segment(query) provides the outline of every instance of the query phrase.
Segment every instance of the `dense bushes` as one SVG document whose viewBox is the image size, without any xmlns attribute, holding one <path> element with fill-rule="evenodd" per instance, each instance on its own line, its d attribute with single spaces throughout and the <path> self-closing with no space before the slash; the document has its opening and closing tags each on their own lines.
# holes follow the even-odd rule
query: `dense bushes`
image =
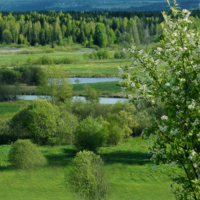
<svg viewBox="0 0 200 200">
<path fill-rule="evenodd" d="M 88 53 L 84 54 L 84 58 L 87 59 L 99 60 L 106 59 L 110 59 L 112 57 L 111 53 L 107 50 L 99 50 L 96 52 Z"/>
<path fill-rule="evenodd" d="M 0 82 L 2 82 L 10 85 L 21 81 L 21 73 L 19 71 L 10 69 L 8 68 L 1 68 L 0 71 Z"/>
<path fill-rule="evenodd" d="M 80 122 L 75 133 L 75 145 L 78 150 L 84 150 L 97 151 L 97 149 L 105 144 L 106 140 L 106 136 L 104 128 L 102 124 L 101 124 L 96 120 L 91 117 L 89 117 Z"/>
<path fill-rule="evenodd" d="M 60 57 L 62 58 L 56 57 L 43 56 L 39 58 L 34 58 L 32 57 L 27 59 L 27 64 L 45 65 L 58 64 L 73 64 L 78 62 L 79 61 L 77 57 L 73 56 L 71 57 Z"/>
<path fill-rule="evenodd" d="M 53 48 L 46 48 L 48 49 L 44 49 L 43 52 L 44 53 L 54 53 L 55 51 L 55 49 Z"/>
<path fill-rule="evenodd" d="M 0 71 L 0 82 L 3 83 L 7 84 L 12 85 L 16 83 L 23 83 L 29 85 L 38 85 L 44 82 L 45 73 L 44 72 L 42 68 L 36 66 L 24 67 L 26 66 L 22 66 L 20 67 L 16 67 L 13 69 L 5 68 L 1 68 Z"/>
<path fill-rule="evenodd" d="M 24 83 L 28 85 L 36 85 L 36 86 L 44 83 L 45 75 L 45 73 L 43 69 L 37 66 L 33 66 L 27 67 L 21 66 L 23 67 L 18 67 L 14 68 L 14 70 L 20 72 L 21 76 L 21 78 L 20 83 Z"/>
<path fill-rule="evenodd" d="M 15 135 L 18 135 L 18 138 L 29 138 L 33 139 L 36 143 L 40 145 L 43 144 L 47 144 L 48 138 L 52 137 L 56 134 L 57 126 L 57 121 L 58 113 L 57 108 L 50 103 L 50 102 L 43 100 L 37 100 L 39 101 L 34 101 L 31 105 L 15 114 L 11 121 L 11 127 L 13 130 Z"/>
<path fill-rule="evenodd" d="M 20 169 L 30 169 L 46 165 L 47 163 L 47 162 L 44 156 L 39 151 L 37 147 L 28 140 L 17 140 L 12 146 L 9 155 L 9 159 L 11 163 L 15 168 Z"/>
<path fill-rule="evenodd" d="M 100 147 L 105 144 L 117 145 L 119 143 L 124 139 L 128 138 L 131 136 L 139 136 L 142 132 L 144 128 L 151 127 L 151 121 L 150 117 L 152 113 L 151 107 L 146 103 L 141 104 L 139 110 L 135 105 L 131 105 L 129 102 L 123 103 L 117 103 L 113 105 L 105 105 L 90 101 L 86 102 L 77 101 L 75 102 L 66 101 L 65 104 L 60 103 L 57 106 L 47 101 L 41 100 L 33 102 L 26 108 L 16 113 L 10 121 L 6 122 L 0 122 L 0 135 L 1 139 L 0 144 L 8 144 L 19 139 L 30 139 L 40 145 L 54 145 L 75 144 L 78 150 L 88 149 L 89 150 L 95 151 Z M 165 114 L 164 105 L 158 105 L 159 117 Z"/>
<path fill-rule="evenodd" d="M 117 51 L 116 53 L 115 51 L 114 58 L 119 59 L 123 59 L 127 58 L 127 54 L 123 51 Z"/>
<path fill-rule="evenodd" d="M 12 136 L 11 130 L 9 125 L 9 121 L 1 121 L 0 119 L 0 145 L 3 144 L 9 144 L 17 139 L 13 134 Z"/>
<path fill-rule="evenodd" d="M 79 199 L 88 200 L 95 200 L 106 199 L 107 185 L 107 183 L 105 173 L 103 167 L 104 164 L 100 156 L 95 154 L 95 153 L 88 151 L 78 152 L 72 163 L 72 168 L 70 172 L 66 175 L 67 181 L 69 187 Z"/>
<path fill-rule="evenodd" d="M 122 127 L 119 126 L 116 121 L 111 121 L 111 122 L 107 124 L 107 128 L 106 130 L 107 132 L 106 136 L 107 134 L 107 144 L 116 145 L 118 144 L 123 140 L 125 133 Z"/>
<path fill-rule="evenodd" d="M 11 86 L 9 86 L 4 83 L 1 83 L 0 81 L 0 102 L 12 100 L 16 100 L 17 98 L 17 96 L 16 96 L 18 92 L 18 87 L 17 85 Z"/>
</svg>

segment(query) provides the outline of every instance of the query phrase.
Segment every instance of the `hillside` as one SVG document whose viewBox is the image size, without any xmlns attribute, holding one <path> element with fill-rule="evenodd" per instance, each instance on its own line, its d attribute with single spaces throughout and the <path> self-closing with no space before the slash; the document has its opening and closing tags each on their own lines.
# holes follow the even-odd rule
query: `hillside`
<svg viewBox="0 0 200 200">
<path fill-rule="evenodd" d="M 0 3 L 0 11 L 22 11 L 45 10 L 57 10 L 67 11 L 71 10 L 78 11 L 103 10 L 135 10 L 139 11 L 158 10 L 168 10 L 167 5 L 167 3 L 163 0 L 141 0 L 143 1 L 137 0 L 101 0 L 103 1 L 95 0 L 84 0 L 86 1 L 78 0 L 71 1 L 63 0 L 56 0 L 58 1 L 50 0 L 28 0 L 30 1 L 24 0 L 1 0 Z M 181 8 L 191 9 L 200 7 L 199 6 L 199 1 L 197 0 L 179 0 L 178 2 Z M 171 3 L 173 3 L 173 0 L 170 0 Z"/>
</svg>

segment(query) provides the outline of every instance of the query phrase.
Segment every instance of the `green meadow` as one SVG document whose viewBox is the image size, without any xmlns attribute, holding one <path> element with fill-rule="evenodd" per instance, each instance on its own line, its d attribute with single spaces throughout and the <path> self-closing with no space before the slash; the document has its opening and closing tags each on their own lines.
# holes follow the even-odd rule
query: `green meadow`
<svg viewBox="0 0 200 200">
<path fill-rule="evenodd" d="M 67 64 L 57 64 L 56 67 L 61 68 L 65 73 L 66 77 L 114 77 L 118 76 L 118 66 L 121 65 L 121 66 L 130 65 L 131 63 L 129 59 L 119 59 L 119 60 L 112 58 L 114 59 L 102 60 L 86 60 L 83 58 L 84 52 L 75 51 L 71 52 L 66 52 L 62 51 L 64 52 L 44 53 L 37 53 L 37 52 L 33 54 L 19 54 L 19 52 L 10 53 L 9 51 L 8 53 L 2 52 L 0 55 L 0 67 L 7 67 L 12 68 L 18 66 L 24 65 L 28 67 L 30 64 L 26 63 L 28 58 L 38 59 L 39 57 L 48 56 L 46 57 L 56 58 L 73 57 L 77 58 L 77 63 Z M 48 65 L 38 65 L 45 69 L 48 68 Z M 28 52 L 27 49 L 26 52 Z"/>
<path fill-rule="evenodd" d="M 97 153 L 101 156 L 105 163 L 105 170 L 107 175 L 108 185 L 108 193 L 107 200 L 128 200 L 132 199 L 137 200 L 171 200 L 175 199 L 168 187 L 170 180 L 167 175 L 171 170 L 175 170 L 179 173 L 178 169 L 162 165 L 153 170 L 153 164 L 150 160 L 151 155 L 148 154 L 148 146 L 147 141 L 142 140 L 141 137 L 136 137 L 123 142 L 117 146 L 101 147 Z M 75 199 L 66 185 L 65 178 L 71 166 L 71 162 L 76 152 L 73 146 L 59 146 L 53 147 L 47 146 L 39 147 L 40 151 L 44 154 L 48 161 L 48 166 L 40 169 L 26 171 L 13 169 L 8 160 L 8 155 L 10 147 L 9 145 L 0 145 L 0 183 L 1 187 L 0 194 L 0 198 L 6 200 L 37 200 L 47 200 L 45 199 L 54 200 L 71 200 Z"/>
<path fill-rule="evenodd" d="M 109 146 L 101 147 L 97 152 L 105 162 L 105 170 L 107 175 L 108 185 L 108 200 L 128 200 L 132 199 L 137 200 L 171 200 L 175 199 L 168 186 L 170 181 L 168 174 L 173 170 L 180 174 L 179 168 L 162 165 L 154 169 L 154 165 L 150 160 L 151 156 L 148 152 L 148 143 L 140 137 L 135 137 L 126 140 L 117 146 Z M 35 170 L 30 170 L 26 171 L 13 169 L 8 159 L 9 152 L 11 145 L 0 145 L 0 199 L 7 200 L 76 200 L 66 185 L 66 177 L 70 169 L 72 161 L 76 153 L 74 146 L 67 145 L 65 146 L 46 146 L 38 147 L 40 151 L 44 154 L 48 161 L 48 166 Z M 76 56 L 78 60 L 77 63 L 69 64 L 60 64 L 55 66 L 62 69 L 67 77 L 117 77 L 118 73 L 118 66 L 123 66 L 131 64 L 130 60 L 126 59 L 90 60 L 85 60 L 82 52 L 75 50 L 66 49 L 59 52 L 49 53 L 44 53 L 44 47 L 35 48 L 31 47 L 18 52 L 0 52 L 0 67 L 8 67 L 12 68 L 18 66 L 24 65 L 28 67 L 27 58 L 36 58 L 46 56 L 59 58 L 66 57 L 71 57 Z M 4 120 L 11 119 L 14 114 L 28 105 L 31 101 L 19 101 L 0 102 L 0 120 Z M 88 85 L 96 89 L 103 96 L 121 96 L 126 95 L 121 92 L 121 88 L 117 86 L 117 82 L 107 82 L 105 83 L 93 83 Z M 37 88 L 33 86 L 20 85 L 20 94 L 37 94 Z M 73 93 L 77 95 L 85 95 L 84 89 L 85 85 L 80 83 L 73 86 Z M 41 65 L 45 70 L 49 65 Z M 84 49 L 78 46 L 79 50 Z M 114 54 L 114 50 L 110 53 Z M 30 51 L 33 53 L 26 53 Z M 135 70 L 140 71 L 137 68 Z"/>
<path fill-rule="evenodd" d="M 0 120 L 4 120 L 12 118 L 15 113 L 21 109 L 25 108 L 30 102 L 30 101 L 17 100 L 17 101 L 1 102 L 0 103 Z"/>
</svg>

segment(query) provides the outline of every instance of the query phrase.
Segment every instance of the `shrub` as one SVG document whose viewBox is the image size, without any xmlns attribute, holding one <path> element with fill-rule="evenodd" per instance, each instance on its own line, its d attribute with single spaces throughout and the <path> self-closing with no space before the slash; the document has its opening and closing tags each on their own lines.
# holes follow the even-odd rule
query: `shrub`
<svg viewBox="0 0 200 200">
<path fill-rule="evenodd" d="M 20 82 L 21 76 L 20 72 L 12 70 L 12 69 L 5 68 L 1 68 L 0 71 L 0 81 L 5 83 L 8 84 L 13 84 L 19 82 Z"/>
<path fill-rule="evenodd" d="M 121 55 L 122 60 L 123 59 L 127 58 L 127 54 L 123 51 L 121 51 L 120 53 Z"/>
<path fill-rule="evenodd" d="M 24 83 L 28 85 L 36 85 L 36 86 L 43 83 L 44 85 L 45 78 L 45 74 L 44 70 L 40 67 L 36 66 L 24 67 L 26 66 L 20 66 L 22 67 L 18 67 L 14 68 L 15 71 L 20 72 L 21 76 L 21 78 L 20 83 Z"/>
<path fill-rule="evenodd" d="M 119 59 L 123 59 L 127 58 L 127 54 L 125 52 L 121 51 L 117 51 L 116 53 L 115 51 L 114 58 Z"/>
<path fill-rule="evenodd" d="M 107 144 L 116 145 L 120 143 L 124 137 L 125 136 L 125 132 L 124 132 L 123 128 L 120 127 L 117 123 L 118 122 L 112 121 L 109 124 L 108 122 L 107 129 Z"/>
<path fill-rule="evenodd" d="M 10 144 L 12 142 L 16 140 L 16 138 L 11 134 L 11 130 L 9 126 L 9 121 L 1 121 L 0 119 L 0 139 L 1 137 L 0 141 L 0 145 L 3 144 Z"/>
<path fill-rule="evenodd" d="M 54 62 L 53 58 L 47 56 L 43 56 L 39 58 L 38 57 L 37 64 L 46 65 L 54 64 Z"/>
<path fill-rule="evenodd" d="M 28 58 L 26 62 L 28 63 L 26 64 L 36 64 L 37 63 L 37 59 L 33 57 L 29 57 L 31 58 Z"/>
<path fill-rule="evenodd" d="M 43 52 L 46 53 L 54 53 L 55 51 L 55 49 L 53 48 L 47 48 L 49 49 L 44 49 Z"/>
<path fill-rule="evenodd" d="M 111 53 L 107 50 L 106 49 L 103 53 L 103 59 L 107 59 L 111 58 Z"/>
<path fill-rule="evenodd" d="M 17 98 L 17 96 L 16 96 L 19 91 L 19 89 L 17 85 L 13 86 L 9 86 L 3 83 L 3 85 L 0 81 L 0 102 L 12 100 L 16 100 Z"/>
<path fill-rule="evenodd" d="M 114 57 L 114 58 L 119 59 L 121 59 L 121 54 L 119 51 L 115 52 Z"/>
<path fill-rule="evenodd" d="M 20 111 L 14 115 L 11 121 L 11 127 L 18 138 L 30 138 L 32 139 L 40 145 L 41 144 L 47 144 L 48 138 L 54 137 L 57 129 L 57 124 L 58 112 L 57 107 L 52 105 L 50 102 L 43 100 L 35 100 L 28 107 Z"/>
<path fill-rule="evenodd" d="M 101 50 L 103 49 L 99 50 L 96 52 L 88 53 L 84 54 L 84 58 L 86 59 L 90 58 L 89 59 L 97 60 L 95 59 L 110 59 L 112 57 L 110 52 L 107 50 Z"/>
<path fill-rule="evenodd" d="M 85 97 L 87 101 L 91 101 L 92 103 L 99 102 L 99 99 L 100 93 L 95 89 L 86 84 L 84 88 L 84 89 L 86 92 L 86 93 Z"/>
<path fill-rule="evenodd" d="M 37 148 L 37 147 L 28 140 L 17 140 L 12 146 L 9 154 L 9 158 L 10 162 L 14 165 L 15 168 L 20 169 L 30 169 L 46 165 L 47 163 L 46 159 L 45 158 L 42 154 Z"/>
<path fill-rule="evenodd" d="M 44 65 L 59 64 L 68 64 L 77 63 L 78 61 L 77 57 L 73 56 L 75 57 L 70 57 L 56 58 L 47 56 L 43 56 L 37 59 L 33 58 L 28 58 L 27 61 L 28 64 L 35 64 Z"/>
<path fill-rule="evenodd" d="M 78 150 L 88 150 L 96 152 L 99 147 L 103 146 L 104 143 L 105 145 L 106 140 L 106 136 L 103 125 L 97 122 L 98 121 L 92 118 L 93 117 L 89 117 L 80 122 L 80 123 L 77 127 L 75 134 L 75 145 Z"/>
<path fill-rule="evenodd" d="M 107 59 L 111 58 L 111 55 L 109 51 L 107 50 L 99 50 L 96 54 L 99 60 L 100 59 Z"/>
<path fill-rule="evenodd" d="M 100 156 L 95 154 L 95 153 L 88 151 L 78 152 L 77 154 L 73 161 L 73 167 L 67 177 L 68 184 L 70 188 L 78 197 L 78 198 L 86 200 L 93 200 L 106 199 L 107 183 L 105 177 L 105 173 L 103 167 L 104 164 Z"/>
<path fill-rule="evenodd" d="M 77 57 L 66 57 L 62 58 L 62 59 L 60 63 L 58 63 L 58 64 L 62 63 L 60 64 L 72 64 L 77 63 L 78 60 Z"/>
<path fill-rule="evenodd" d="M 142 131 L 146 128 L 150 128 L 151 126 L 151 120 L 150 116 L 147 111 L 148 110 L 144 110 L 142 111 L 141 111 L 137 113 L 135 119 L 136 117 L 138 126 L 132 128 L 133 132 L 133 135 L 136 136 L 137 136 L 141 135 Z"/>
</svg>

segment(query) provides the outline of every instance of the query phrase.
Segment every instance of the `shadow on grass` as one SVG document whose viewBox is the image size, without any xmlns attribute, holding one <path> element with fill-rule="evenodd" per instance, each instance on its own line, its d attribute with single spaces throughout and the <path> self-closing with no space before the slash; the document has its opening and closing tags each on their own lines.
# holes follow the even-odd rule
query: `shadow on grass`
<svg viewBox="0 0 200 200">
<path fill-rule="evenodd" d="M 152 161 L 150 161 L 151 155 L 147 153 L 138 152 L 126 151 L 115 151 L 110 153 L 100 154 L 106 165 L 107 164 L 120 163 L 124 164 L 139 165 L 144 165 L 148 163 L 152 163 Z"/>
<path fill-rule="evenodd" d="M 49 167 L 50 166 L 65 166 L 71 163 L 71 162 L 75 156 L 77 152 L 76 150 L 72 149 L 63 149 L 63 150 L 62 154 L 57 154 L 45 155 L 46 158 L 48 162 Z"/>
<path fill-rule="evenodd" d="M 0 166 L 0 172 L 3 171 L 9 171 L 13 170 L 13 166 L 11 165 L 7 165 L 9 166 Z"/>
</svg>

